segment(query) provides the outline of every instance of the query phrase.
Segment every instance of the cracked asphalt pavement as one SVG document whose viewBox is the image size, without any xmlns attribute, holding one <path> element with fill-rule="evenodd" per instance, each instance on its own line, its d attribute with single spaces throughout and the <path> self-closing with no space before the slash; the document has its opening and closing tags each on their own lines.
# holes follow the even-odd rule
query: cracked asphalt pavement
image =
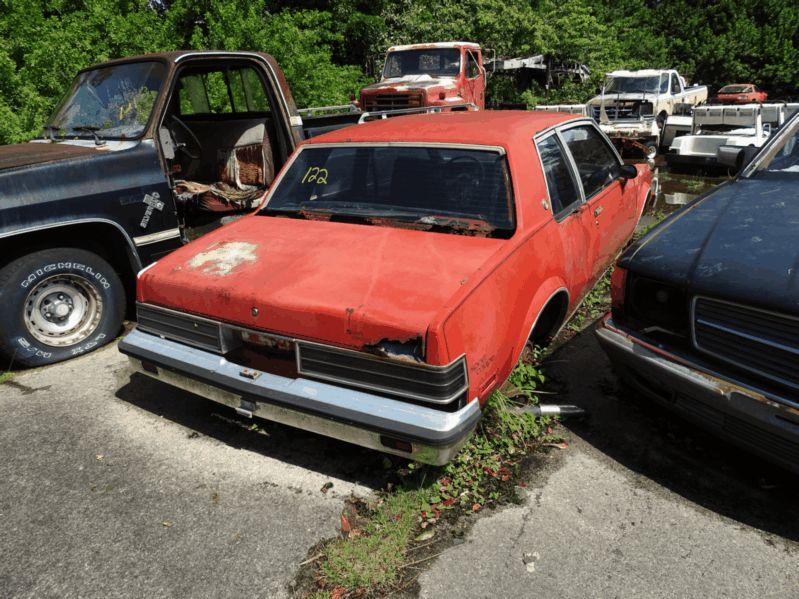
<svg viewBox="0 0 799 599">
<path fill-rule="evenodd" d="M 263 421 L 250 422 L 215 404 L 137 375 L 130 381 L 126 361 L 112 346 L 73 361 L 17 374 L 0 392 L 0 597 L 174 597 L 197 596 L 278 597 L 290 595 L 290 582 L 313 544 L 336 533 L 345 497 L 352 493 L 365 496 L 386 480 L 381 454 Z M 678 419 L 620 392 L 601 351 L 589 331 L 574 338 L 552 358 L 546 368 L 560 384 L 558 400 L 583 406 L 592 414 L 584 421 L 566 421 L 569 449 L 550 451 L 530 473 L 522 504 L 481 513 L 463 542 L 449 548 L 418 578 L 421 597 L 733 597 L 756 596 L 799 597 L 799 479 L 714 439 Z"/>
</svg>

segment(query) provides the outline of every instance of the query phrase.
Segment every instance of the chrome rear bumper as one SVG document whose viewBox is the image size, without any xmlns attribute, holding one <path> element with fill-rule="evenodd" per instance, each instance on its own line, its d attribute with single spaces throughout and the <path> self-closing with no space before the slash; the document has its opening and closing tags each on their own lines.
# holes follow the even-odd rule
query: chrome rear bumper
<svg viewBox="0 0 799 599">
<path fill-rule="evenodd" d="M 140 373 L 230 407 L 247 416 L 256 416 L 384 452 L 404 456 L 419 462 L 441 465 L 450 461 L 465 442 L 481 416 L 480 404 L 474 400 L 456 412 L 447 412 L 303 378 L 295 379 L 257 371 L 229 362 L 222 356 L 134 329 L 119 344 L 119 350 L 129 357 L 135 370 Z M 386 444 L 398 441 L 409 444 L 410 452 Z"/>
</svg>

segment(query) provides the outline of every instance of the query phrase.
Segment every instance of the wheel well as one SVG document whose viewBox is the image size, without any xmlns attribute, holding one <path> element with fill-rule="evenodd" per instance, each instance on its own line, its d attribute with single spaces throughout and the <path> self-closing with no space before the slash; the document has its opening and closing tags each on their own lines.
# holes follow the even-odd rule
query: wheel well
<svg viewBox="0 0 799 599">
<path fill-rule="evenodd" d="M 110 264 L 124 284 L 128 307 L 134 306 L 137 267 L 138 263 L 132 249 L 121 233 L 112 225 L 101 223 L 83 223 L 38 230 L 8 237 L 0 238 L 0 255 L 2 259 L 1 266 L 30 253 L 41 250 L 58 247 L 69 247 L 80 248 L 97 254 Z"/>
<path fill-rule="evenodd" d="M 533 345 L 542 346 L 550 342 L 552 338 L 560 329 L 566 317 L 568 306 L 568 294 L 565 290 L 561 290 L 549 299 L 547 303 L 540 313 L 531 333 L 529 340 Z"/>
</svg>

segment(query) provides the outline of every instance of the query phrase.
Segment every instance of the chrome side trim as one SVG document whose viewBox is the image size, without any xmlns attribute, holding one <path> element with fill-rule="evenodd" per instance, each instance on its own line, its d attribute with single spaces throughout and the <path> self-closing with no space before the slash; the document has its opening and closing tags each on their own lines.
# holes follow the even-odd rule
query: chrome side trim
<svg viewBox="0 0 799 599">
<path fill-rule="evenodd" d="M 711 302 L 728 305 L 743 309 L 779 317 L 799 322 L 799 317 L 749 306 L 735 302 L 697 295 L 692 298 L 690 308 L 691 341 L 694 348 L 701 352 L 733 365 L 771 381 L 784 385 L 799 391 L 799 384 L 793 381 L 787 380 L 780 376 L 765 372 L 759 369 L 704 348 L 700 345 L 696 335 L 696 305 L 699 299 Z M 722 330 L 731 334 L 760 343 L 769 347 L 775 347 L 791 353 L 799 353 L 799 348 L 788 348 L 767 340 L 744 333 L 733 331 L 725 327 L 709 325 Z"/>
<path fill-rule="evenodd" d="M 175 238 L 180 237 L 181 233 L 180 228 L 173 228 L 141 236 L 134 237 L 133 241 L 136 246 L 139 246 L 151 244 Z"/>
<path fill-rule="evenodd" d="M 116 222 L 108 219 L 98 218 L 87 218 L 59 222 L 45 225 L 41 225 L 27 228 L 4 232 L 0 232 L 0 238 L 6 238 L 49 229 L 58 228 L 74 225 L 97 223 L 112 225 L 120 232 L 127 243 L 132 258 L 134 262 L 134 270 L 137 271 L 141 269 L 142 265 L 135 246 L 134 242 L 122 226 Z"/>
</svg>

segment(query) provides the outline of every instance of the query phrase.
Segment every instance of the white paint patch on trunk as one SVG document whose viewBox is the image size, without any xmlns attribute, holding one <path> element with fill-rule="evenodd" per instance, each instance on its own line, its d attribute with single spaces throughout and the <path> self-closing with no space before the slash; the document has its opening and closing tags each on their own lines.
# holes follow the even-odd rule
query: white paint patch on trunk
<svg viewBox="0 0 799 599">
<path fill-rule="evenodd" d="M 187 262 L 187 268 L 192 269 L 200 269 L 204 274 L 221 277 L 228 275 L 239 266 L 245 263 L 255 262 L 257 245 L 252 243 L 230 241 L 212 244 L 207 250 L 198 254 Z"/>
</svg>

